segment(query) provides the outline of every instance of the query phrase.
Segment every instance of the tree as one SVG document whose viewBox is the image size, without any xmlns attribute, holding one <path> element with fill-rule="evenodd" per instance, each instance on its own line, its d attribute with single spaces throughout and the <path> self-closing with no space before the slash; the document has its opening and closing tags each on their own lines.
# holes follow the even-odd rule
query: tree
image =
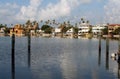
<svg viewBox="0 0 120 79">
<path fill-rule="evenodd" d="M 42 23 L 43 23 L 43 20 L 39 21 Z"/>
<path fill-rule="evenodd" d="M 81 22 L 82 21 L 85 19 L 81 18 Z"/>
<path fill-rule="evenodd" d="M 27 26 L 31 24 L 31 21 L 29 19 L 26 23 Z"/>
<path fill-rule="evenodd" d="M 89 26 L 89 30 L 88 33 L 92 33 L 92 26 Z"/>
<path fill-rule="evenodd" d="M 103 35 L 107 35 L 108 33 L 108 28 L 107 27 L 103 29 L 102 32 Z"/>
<path fill-rule="evenodd" d="M 79 26 L 77 25 L 79 24 L 75 23 L 75 27 Z"/>
<path fill-rule="evenodd" d="M 77 35 L 78 32 L 78 27 L 74 27 L 74 30 Z"/>
<path fill-rule="evenodd" d="M 5 27 L 3 24 L 0 24 L 0 28 Z"/>
<path fill-rule="evenodd" d="M 52 27 L 48 25 L 44 25 L 41 27 L 41 31 L 42 30 L 46 33 L 52 33 Z"/>
<path fill-rule="evenodd" d="M 8 28 L 6 27 L 4 31 L 6 35 L 7 34 L 10 33 L 10 28 Z"/>
<path fill-rule="evenodd" d="M 55 18 L 53 21 L 53 24 L 55 24 Z"/>
<path fill-rule="evenodd" d="M 120 27 L 118 27 L 118 28 L 114 30 L 113 34 L 119 34 L 120 32 Z"/>
<path fill-rule="evenodd" d="M 86 23 L 89 23 L 89 20 L 87 20 Z"/>
<path fill-rule="evenodd" d="M 37 22 L 38 21 L 33 21 L 33 25 L 35 25 Z"/>
</svg>

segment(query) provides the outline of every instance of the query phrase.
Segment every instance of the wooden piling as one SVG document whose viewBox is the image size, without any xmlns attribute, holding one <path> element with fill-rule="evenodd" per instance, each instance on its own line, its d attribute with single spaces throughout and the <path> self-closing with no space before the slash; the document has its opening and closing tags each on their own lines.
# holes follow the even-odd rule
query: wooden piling
<svg viewBox="0 0 120 79">
<path fill-rule="evenodd" d="M 120 33 L 119 35 L 118 46 L 118 53 L 120 56 Z"/>
<path fill-rule="evenodd" d="M 108 71 L 109 67 L 109 35 L 110 35 L 108 30 L 108 33 L 106 40 L 106 68 Z M 106 28 L 108 29 L 108 27 Z"/>
<path fill-rule="evenodd" d="M 99 52 L 101 52 L 101 36 L 99 36 Z"/>
<path fill-rule="evenodd" d="M 98 55 L 98 64 L 100 67 L 101 63 L 101 33 L 99 36 L 99 44 L 98 48 L 99 46 Z"/>
<path fill-rule="evenodd" d="M 31 62 L 30 64 L 31 60 L 31 37 L 29 32 L 28 37 L 28 67 L 30 67 L 30 66 Z"/>
<path fill-rule="evenodd" d="M 15 79 L 15 36 L 16 35 L 12 34 L 12 44 L 11 48 L 12 46 L 11 51 L 11 69 L 12 75 L 12 79 Z"/>
<path fill-rule="evenodd" d="M 98 64 L 100 67 L 101 63 L 101 51 L 99 51 L 98 58 Z"/>
<path fill-rule="evenodd" d="M 118 78 L 120 78 L 120 63 L 118 63 Z"/>
<path fill-rule="evenodd" d="M 120 78 L 120 34 L 119 32 L 119 36 L 118 45 L 118 61 L 117 59 L 118 65 L 118 78 Z"/>
</svg>

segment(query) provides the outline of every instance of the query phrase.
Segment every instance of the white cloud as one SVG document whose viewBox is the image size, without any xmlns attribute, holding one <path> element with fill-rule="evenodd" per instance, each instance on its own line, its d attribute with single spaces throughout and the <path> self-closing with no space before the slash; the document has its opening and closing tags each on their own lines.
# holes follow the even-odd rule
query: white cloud
<svg viewBox="0 0 120 79">
<path fill-rule="evenodd" d="M 55 5 L 53 4 L 49 4 L 46 8 L 41 10 L 40 12 L 39 10 L 39 16 L 40 14 L 39 18 L 42 19 L 55 18 L 63 16 L 69 15 L 71 11 L 71 6 L 69 6 L 69 2 L 68 4 L 67 0 L 61 0 L 60 2 Z"/>
<path fill-rule="evenodd" d="M 22 6 L 20 11 L 21 12 L 16 15 L 18 20 L 26 20 L 30 19 L 31 20 L 35 20 L 38 14 L 38 10 L 40 9 L 38 9 L 40 5 L 42 0 L 30 0 L 30 4 L 27 6 Z"/>
<path fill-rule="evenodd" d="M 14 23 L 14 22 L 16 18 L 15 16 L 18 10 L 19 10 L 19 6 L 17 4 L 13 3 L 14 4 L 7 3 L 5 4 L 1 4 L 0 7 L 0 23 L 5 23 L 6 24 L 10 23 Z"/>
<path fill-rule="evenodd" d="M 17 14 L 18 19 L 21 20 L 19 19 L 24 20 L 29 20 L 27 19 L 34 20 L 41 20 L 39 19 L 45 20 L 50 19 L 54 19 L 70 15 L 73 9 L 79 5 L 79 4 L 88 3 L 92 0 L 80 0 L 82 1 L 78 0 L 58 0 L 60 1 L 56 4 L 50 3 L 44 8 L 40 8 L 42 1 L 43 0 L 30 0 L 30 4 L 27 6 L 23 6 L 22 5 L 21 10 L 19 14 Z"/>
<path fill-rule="evenodd" d="M 107 4 L 104 6 L 106 17 L 105 18 L 106 22 L 111 23 L 120 23 L 120 0 L 109 0 Z"/>
<path fill-rule="evenodd" d="M 92 1 L 93 0 L 60 0 L 56 3 L 48 3 L 46 7 L 42 7 L 42 1 L 46 1 L 44 0 L 31 0 L 28 2 L 30 3 L 25 5 L 19 6 L 18 7 L 17 3 L 12 3 L 14 4 L 10 3 L 2 4 L 0 2 L 0 17 L 1 21 L 0 22 L 3 23 L 12 24 L 10 23 L 24 22 L 29 19 L 32 20 L 36 20 L 40 21 L 42 18 L 42 20 L 55 19 L 62 18 L 67 16 L 71 16 L 72 10 L 73 12 L 74 8 L 75 10 L 78 5 L 88 3 Z"/>
</svg>

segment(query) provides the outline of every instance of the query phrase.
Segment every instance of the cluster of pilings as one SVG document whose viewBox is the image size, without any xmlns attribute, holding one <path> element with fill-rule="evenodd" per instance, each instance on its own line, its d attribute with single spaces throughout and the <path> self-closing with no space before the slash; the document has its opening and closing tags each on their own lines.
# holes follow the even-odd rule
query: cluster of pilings
<svg viewBox="0 0 120 79">
<path fill-rule="evenodd" d="M 12 34 L 12 35 L 11 39 L 12 37 L 11 44 L 12 42 L 11 46 L 12 44 L 11 49 L 11 74 L 12 72 L 11 76 L 12 74 L 12 79 L 15 79 L 15 34 Z M 31 63 L 30 64 L 31 60 L 31 37 L 29 32 L 28 37 L 28 67 L 30 67 Z"/>
</svg>

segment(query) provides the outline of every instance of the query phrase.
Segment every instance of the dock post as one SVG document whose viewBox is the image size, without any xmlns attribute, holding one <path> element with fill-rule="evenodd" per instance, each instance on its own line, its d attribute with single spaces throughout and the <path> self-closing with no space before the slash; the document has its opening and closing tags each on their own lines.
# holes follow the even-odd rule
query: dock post
<svg viewBox="0 0 120 79">
<path fill-rule="evenodd" d="M 12 79 L 15 79 L 15 36 L 16 35 L 12 34 L 12 42 L 11 55 L 11 69 L 12 75 Z"/>
<path fill-rule="evenodd" d="M 120 78 L 120 34 L 119 32 L 119 36 L 118 45 L 118 61 L 117 59 L 118 65 L 118 78 Z"/>
<path fill-rule="evenodd" d="M 108 33 L 106 40 L 106 68 L 108 71 L 109 67 L 109 30 Z M 108 26 L 107 29 L 108 31 Z M 109 24 L 108 23 L 108 25 L 109 25 Z"/>
<path fill-rule="evenodd" d="M 119 36 L 118 45 L 118 54 L 120 54 L 120 34 L 119 32 Z"/>
<path fill-rule="evenodd" d="M 31 37 L 29 32 L 28 34 L 28 67 L 30 67 L 31 63 L 30 64 L 31 60 Z"/>
<path fill-rule="evenodd" d="M 99 36 L 99 44 L 98 48 L 99 46 L 99 50 L 98 53 L 99 51 L 98 58 L 98 64 L 100 67 L 101 63 L 101 33 Z"/>
<path fill-rule="evenodd" d="M 101 33 L 99 36 L 99 52 L 101 52 Z"/>
</svg>

